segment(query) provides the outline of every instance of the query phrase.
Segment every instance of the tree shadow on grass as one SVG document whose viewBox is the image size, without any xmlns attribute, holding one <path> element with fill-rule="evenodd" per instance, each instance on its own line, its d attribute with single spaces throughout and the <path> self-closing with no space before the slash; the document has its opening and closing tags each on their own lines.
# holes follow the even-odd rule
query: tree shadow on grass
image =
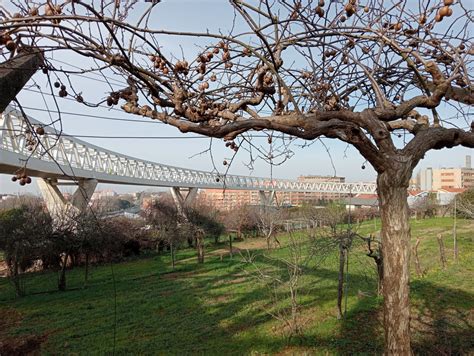
<svg viewBox="0 0 474 356">
<path fill-rule="evenodd" d="M 411 284 L 412 296 L 412 318 L 413 348 L 416 353 L 447 355 L 457 355 L 470 354 L 474 352 L 474 295 L 465 291 L 439 286 L 424 280 L 417 280 Z"/>
<path fill-rule="evenodd" d="M 474 350 L 474 317 L 473 313 L 474 299 L 473 294 L 463 291 L 439 286 L 424 280 L 412 281 L 411 288 L 412 312 L 411 331 L 413 352 L 418 355 L 460 355 L 471 354 Z M 383 354 L 383 331 L 382 300 L 372 299 L 368 301 L 361 301 L 354 306 L 342 322 L 339 337 L 338 352 L 342 354 L 361 354 L 365 353 L 376 354 Z"/>
<path fill-rule="evenodd" d="M 113 335 L 114 316 L 112 298 L 113 286 L 105 268 L 97 272 L 96 278 L 87 290 L 73 291 L 51 295 L 31 295 L 9 306 L 25 313 L 25 320 L 14 330 L 17 335 L 48 333 L 49 338 L 41 351 L 53 353 L 104 353 L 167 354 L 205 354 L 298 353 L 326 350 L 331 353 L 344 354 L 381 354 L 383 349 L 383 335 L 381 319 L 381 301 L 374 296 L 357 296 L 359 288 L 368 288 L 366 275 L 351 272 L 349 295 L 352 301 L 345 319 L 334 322 L 336 333 L 323 334 L 310 324 L 303 336 L 288 340 L 280 333 L 272 331 L 268 326 L 272 319 L 259 305 L 268 294 L 268 290 L 250 279 L 243 278 L 241 262 L 209 258 L 204 265 L 195 264 L 185 265 L 171 272 L 160 259 L 139 261 L 135 263 L 116 266 L 117 292 L 117 336 L 114 350 Z M 412 283 L 412 295 L 414 312 L 413 333 L 413 347 L 417 354 L 462 354 L 472 352 L 472 317 L 473 295 L 462 291 L 437 286 L 423 279 Z M 309 284 L 302 287 L 310 297 L 303 299 L 302 309 L 305 316 L 320 305 L 335 303 L 337 272 L 326 268 L 308 268 L 304 271 L 309 277 Z M 277 261 L 267 260 L 269 267 L 282 267 Z M 326 319 L 336 318 L 330 311 Z M 310 320 L 314 325 L 324 320 Z M 375 281 L 369 286 L 375 290 Z M 281 292 L 281 299 L 287 295 Z"/>
</svg>

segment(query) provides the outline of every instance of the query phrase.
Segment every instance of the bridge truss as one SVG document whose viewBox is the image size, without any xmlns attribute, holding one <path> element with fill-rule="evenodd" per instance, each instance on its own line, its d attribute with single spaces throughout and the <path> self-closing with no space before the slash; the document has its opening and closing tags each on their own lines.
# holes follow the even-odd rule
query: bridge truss
<svg viewBox="0 0 474 356">
<path fill-rule="evenodd" d="M 215 173 L 172 166 L 139 159 L 105 149 L 60 132 L 28 116 L 28 121 L 34 127 L 30 127 L 20 112 L 12 107 L 8 107 L 2 114 L 0 120 L 0 173 L 12 174 L 26 165 L 28 175 L 57 180 L 95 180 L 100 183 L 186 188 L 272 191 L 338 193 L 343 194 L 376 193 L 376 183 L 335 183 L 331 182 L 315 183 L 310 183 L 284 179 L 273 179 L 257 177 L 234 175 L 222 175 Z M 28 132 L 36 127 L 43 127 L 45 132 L 34 145 L 34 150 L 28 151 Z"/>
</svg>

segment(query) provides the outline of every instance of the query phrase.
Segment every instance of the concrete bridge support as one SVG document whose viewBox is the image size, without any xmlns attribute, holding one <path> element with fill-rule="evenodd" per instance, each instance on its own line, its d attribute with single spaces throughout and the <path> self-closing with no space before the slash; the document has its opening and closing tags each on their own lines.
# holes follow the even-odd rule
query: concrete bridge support
<svg viewBox="0 0 474 356">
<path fill-rule="evenodd" d="M 14 57 L 0 64 L 0 112 L 4 111 L 9 103 L 13 100 L 23 87 L 37 70 L 44 61 L 42 51 L 36 47 L 29 50 L 19 53 Z"/>
<path fill-rule="evenodd" d="M 179 215 L 187 219 L 185 211 L 185 207 L 190 205 L 195 199 L 197 195 L 198 188 L 187 188 L 171 187 L 171 192 L 172 196 L 177 208 Z M 185 197 L 182 193 L 187 191 Z"/>
<path fill-rule="evenodd" d="M 37 182 L 41 193 L 45 201 L 46 206 L 52 217 L 56 221 L 64 217 L 73 215 L 85 211 L 98 183 L 96 179 L 82 179 L 75 183 L 60 183 L 55 179 L 44 179 L 40 178 Z M 79 185 L 73 194 L 71 202 L 67 201 L 62 193 L 59 189 L 58 185 Z"/>
<path fill-rule="evenodd" d="M 276 192 L 274 191 L 264 192 L 266 191 L 261 190 L 259 191 L 260 205 L 263 206 L 272 206 L 275 199 Z"/>
</svg>

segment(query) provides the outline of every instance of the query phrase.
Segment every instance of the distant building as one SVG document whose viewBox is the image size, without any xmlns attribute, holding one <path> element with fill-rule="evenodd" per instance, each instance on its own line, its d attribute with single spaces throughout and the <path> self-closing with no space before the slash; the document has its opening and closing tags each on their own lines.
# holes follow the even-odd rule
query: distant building
<svg viewBox="0 0 474 356">
<path fill-rule="evenodd" d="M 106 218 L 117 217 L 123 217 L 131 219 L 137 219 L 144 220 L 142 216 L 140 214 L 141 209 L 140 208 L 135 206 L 125 210 L 116 211 L 112 212 L 105 213 L 102 217 Z"/>
<path fill-rule="evenodd" d="M 308 183 L 324 183 L 328 182 L 339 183 L 345 183 L 345 177 L 336 176 L 332 176 L 312 175 L 306 175 L 304 176 L 299 176 L 297 179 L 298 181 Z"/>
<path fill-rule="evenodd" d="M 259 192 L 250 190 L 229 190 L 203 189 L 199 191 L 199 198 L 207 204 L 219 210 L 229 210 L 239 206 L 248 205 L 260 205 L 260 199 Z M 307 204 L 317 205 L 323 201 L 338 200 L 345 198 L 348 194 L 334 193 L 308 192 L 276 192 L 275 196 L 276 204 L 284 206 L 299 206 Z M 345 177 L 310 175 L 297 177 L 299 182 L 310 183 L 323 183 L 327 182 L 334 183 L 345 183 Z"/>
<path fill-rule="evenodd" d="M 110 189 L 106 189 L 108 190 L 103 190 L 95 191 L 92 195 L 91 200 L 98 200 L 110 197 L 114 197 L 118 194 L 114 191 Z"/>
<path fill-rule="evenodd" d="M 258 205 L 260 201 L 259 195 L 258 191 L 244 190 L 232 190 L 228 189 L 224 190 L 220 189 L 203 189 L 199 191 L 199 199 L 205 203 L 219 210 L 230 210 L 233 208 L 246 205 Z"/>
<path fill-rule="evenodd" d="M 348 198 L 345 199 L 344 202 L 345 205 L 347 210 L 353 211 L 357 209 L 368 209 L 375 208 L 377 209 L 379 207 L 378 198 L 377 194 L 359 194 L 355 196 Z"/>
<path fill-rule="evenodd" d="M 467 190 L 464 188 L 442 188 L 444 189 L 432 190 L 431 191 L 425 190 L 412 190 L 408 191 L 408 196 L 407 200 L 410 207 L 416 206 L 419 202 L 432 196 L 433 196 L 436 201 L 439 205 L 444 206 L 449 205 L 457 194 L 460 194 Z"/>
<path fill-rule="evenodd" d="M 423 190 L 430 191 L 443 189 L 462 188 L 468 189 L 474 187 L 474 170 L 471 165 L 471 156 L 467 155 L 465 162 L 465 167 L 457 168 L 427 168 L 420 171 L 416 178 L 416 188 Z"/>
<path fill-rule="evenodd" d="M 442 205 L 449 205 L 453 200 L 455 196 L 462 193 L 468 189 L 465 188 L 444 188 L 446 189 L 441 189 L 436 192 L 436 198 L 439 204 Z"/>
<path fill-rule="evenodd" d="M 318 202 L 325 201 L 334 201 L 343 199 L 349 196 L 348 194 L 334 193 L 317 193 L 319 192 L 300 193 L 298 192 L 293 199 L 294 203 L 293 205 L 314 204 Z M 300 182 L 309 183 L 346 183 L 346 177 L 336 176 L 310 175 L 300 176 L 296 179 Z"/>
</svg>

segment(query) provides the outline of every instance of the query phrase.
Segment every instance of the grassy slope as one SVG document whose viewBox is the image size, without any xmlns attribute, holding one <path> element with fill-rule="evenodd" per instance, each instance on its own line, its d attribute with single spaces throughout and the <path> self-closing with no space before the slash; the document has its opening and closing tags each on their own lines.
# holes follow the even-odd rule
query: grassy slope
<svg viewBox="0 0 474 356">
<path fill-rule="evenodd" d="M 282 332 L 281 323 L 271 318 L 264 310 L 270 291 L 247 273 L 253 268 L 243 265 L 238 256 L 231 260 L 226 256 L 221 260 L 218 251 L 208 257 L 204 265 L 196 264 L 193 251 L 180 251 L 177 270 L 171 270 L 168 256 L 162 255 L 143 258 L 114 265 L 117 322 L 115 350 L 118 354 L 177 354 L 204 353 L 209 354 L 312 353 L 379 353 L 382 347 L 380 300 L 374 295 L 375 285 L 373 262 L 364 255 L 363 246 L 355 246 L 350 258 L 348 313 L 346 319 L 337 321 L 335 307 L 337 272 L 337 257 L 334 253 L 321 264 L 307 266 L 300 293 L 301 312 L 304 323 L 304 336 L 288 341 Z M 0 324 L 0 338 L 11 343 L 29 337 L 40 346 L 44 353 L 104 354 L 112 352 L 114 343 L 114 286 L 111 266 L 101 266 L 93 269 L 88 288 L 82 289 L 83 270 L 78 268 L 68 273 L 68 292 L 55 292 L 55 275 L 49 272 L 29 275 L 25 280 L 28 296 L 14 301 L 12 289 L 4 278 L 0 280 Z M 413 329 L 415 350 L 425 353 L 462 352 L 474 352 L 472 337 L 473 331 L 474 285 L 473 261 L 474 221 L 459 221 L 460 261 L 455 265 L 452 260 L 451 239 L 452 219 L 440 218 L 412 222 L 413 242 L 418 237 L 423 238 L 419 250 L 422 267 L 427 269 L 426 277 L 412 277 Z M 448 269 L 440 270 L 436 237 L 437 233 L 444 234 L 448 257 Z M 278 271 L 278 264 L 273 260 L 263 260 L 259 265 L 263 268 Z M 360 227 L 359 232 L 364 235 L 374 229 L 371 223 Z M 272 255 L 287 256 L 287 249 L 283 248 Z M 280 288 L 279 292 L 285 304 L 286 290 Z"/>
</svg>

